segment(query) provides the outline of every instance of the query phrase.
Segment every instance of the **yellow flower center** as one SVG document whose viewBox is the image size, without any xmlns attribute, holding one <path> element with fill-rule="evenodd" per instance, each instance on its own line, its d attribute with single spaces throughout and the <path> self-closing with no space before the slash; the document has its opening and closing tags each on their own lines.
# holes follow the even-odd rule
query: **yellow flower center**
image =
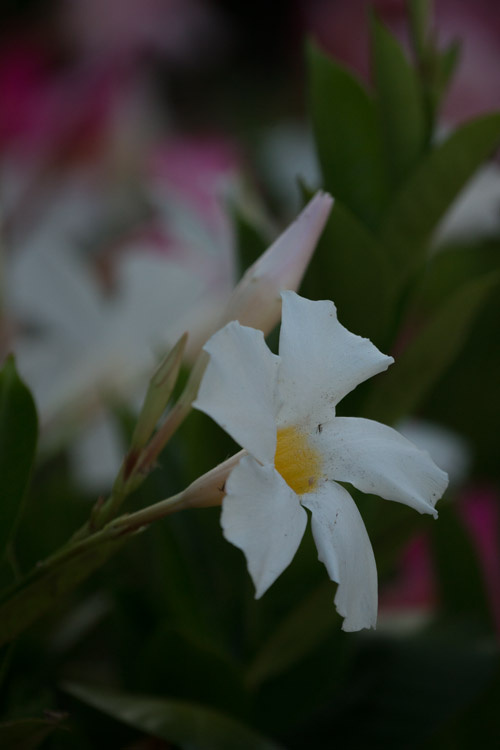
<svg viewBox="0 0 500 750">
<path fill-rule="evenodd" d="M 277 430 L 277 444 L 275 456 L 275 468 L 285 480 L 291 489 L 299 495 L 312 492 L 321 476 L 321 455 L 309 444 L 307 436 L 296 427 L 290 426 Z"/>
</svg>

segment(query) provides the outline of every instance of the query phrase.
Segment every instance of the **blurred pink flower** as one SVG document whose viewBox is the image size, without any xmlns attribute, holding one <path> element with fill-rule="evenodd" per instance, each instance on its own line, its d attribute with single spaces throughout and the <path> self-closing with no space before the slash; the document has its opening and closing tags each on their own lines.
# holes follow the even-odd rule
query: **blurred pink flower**
<svg viewBox="0 0 500 750">
<path fill-rule="evenodd" d="M 187 61 L 198 59 L 220 42 L 221 34 L 221 20 L 214 7 L 204 0 L 107 0 L 104 13 L 102 1 L 98 0 L 70 0 L 61 7 L 63 27 L 80 53 L 90 57 L 101 58 L 111 57 L 123 60 L 133 60 L 146 53 L 151 53 L 177 61 Z"/>
<path fill-rule="evenodd" d="M 166 139 L 153 146 L 145 156 L 144 175 L 144 188 L 150 202 L 153 215 L 120 240 L 119 246 L 110 249 L 110 263 L 116 262 L 116 257 L 132 252 L 145 252 L 176 263 L 200 282 L 205 290 L 203 308 L 194 310 L 190 336 L 186 348 L 186 358 L 191 360 L 209 334 L 216 318 L 235 285 L 237 275 L 233 229 L 226 203 L 231 200 L 241 203 L 241 176 L 243 160 L 235 144 L 221 135 L 178 135 Z"/>
<path fill-rule="evenodd" d="M 54 65 L 47 50 L 31 38 L 13 39 L 0 53 L 0 98 L 2 105 L 0 116 L 0 148 L 13 150 L 17 157 L 26 160 L 50 155 L 55 159 L 67 158 L 69 154 L 77 155 L 88 148 L 102 133 L 104 126 L 109 120 L 119 86 L 114 71 L 83 66 L 59 67 Z"/>
<path fill-rule="evenodd" d="M 435 580 L 429 539 L 427 533 L 419 533 L 404 547 L 399 560 L 397 574 L 393 580 L 381 589 L 379 599 L 380 610 L 386 615 L 404 610 L 418 611 L 422 614 L 431 614 L 434 610 L 438 601 L 438 595 Z"/>
<path fill-rule="evenodd" d="M 422 533 L 415 536 L 403 549 L 398 564 L 398 570 L 394 579 L 382 587 L 379 599 L 381 615 L 381 623 L 397 624 L 404 620 L 405 615 L 410 615 L 417 624 L 424 622 L 436 612 L 440 599 L 430 540 L 427 534 Z M 478 560 L 487 598 L 487 602 L 498 637 L 500 637 L 500 497 L 492 487 L 472 486 L 463 493 L 456 504 L 457 513 L 469 537 Z"/>
<path fill-rule="evenodd" d="M 472 540 L 478 559 L 483 578 L 491 614 L 496 627 L 497 633 L 500 637 L 500 498 L 498 494 L 493 488 L 485 486 L 478 486 L 471 488 L 464 493 L 457 506 L 458 513 Z"/>
<path fill-rule="evenodd" d="M 187 203 L 205 221 L 212 231 L 219 232 L 227 225 L 227 214 L 224 210 L 223 201 L 229 187 L 234 183 L 242 164 L 242 155 L 234 142 L 221 135 L 178 135 L 165 140 L 153 149 L 148 160 L 148 170 L 153 184 L 158 191 L 166 190 L 170 197 L 175 197 Z"/>
<path fill-rule="evenodd" d="M 459 122 L 500 106 L 500 78 L 494 73 L 500 66 L 500 5 L 493 0 L 479 0 L 467 3 L 454 0 L 435 0 L 435 21 L 441 46 L 458 37 L 462 42 L 462 54 L 459 66 L 445 103 L 443 113 L 446 122 Z M 369 8 L 374 7 L 378 15 L 408 48 L 408 24 L 405 0 L 336 0 L 318 0 L 301 4 L 305 25 L 325 50 L 360 74 L 365 80 L 369 80 Z"/>
</svg>

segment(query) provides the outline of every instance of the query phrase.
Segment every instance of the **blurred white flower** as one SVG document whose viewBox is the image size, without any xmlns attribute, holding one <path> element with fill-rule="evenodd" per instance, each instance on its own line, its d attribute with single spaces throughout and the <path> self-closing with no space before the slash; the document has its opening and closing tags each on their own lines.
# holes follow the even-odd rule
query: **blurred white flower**
<svg viewBox="0 0 500 750">
<path fill-rule="evenodd" d="M 431 457 L 449 476 L 451 484 L 460 485 L 467 478 L 472 460 L 471 447 L 464 438 L 457 433 L 439 424 L 420 419 L 408 419 L 404 420 L 397 425 L 398 431 L 421 449 L 427 451 Z"/>
<path fill-rule="evenodd" d="M 106 191 L 106 185 L 92 179 L 83 171 L 73 173 L 45 197 L 45 210 L 11 232 L 5 266 L 5 310 L 12 332 L 10 346 L 16 353 L 19 368 L 33 391 L 42 420 L 42 447 L 49 449 L 62 441 L 72 444 L 71 458 L 76 477 L 93 491 L 106 491 L 116 475 L 124 453 L 120 432 L 109 415 L 109 406 L 126 400 L 129 405 L 138 398 L 159 357 L 188 329 L 191 334 L 191 346 L 200 347 L 213 330 L 221 310 L 234 285 L 233 239 L 229 222 L 215 196 L 224 188 L 238 190 L 236 164 L 215 162 L 213 155 L 203 174 L 211 200 L 202 214 L 192 195 L 195 189 L 187 183 L 176 199 L 176 222 L 167 222 L 159 205 L 149 222 L 131 205 L 128 193 L 117 203 L 117 191 Z M 161 182 L 174 202 L 174 182 L 166 174 Z M 197 222 L 207 228 L 195 239 L 186 229 Z M 181 157 L 185 159 L 193 145 L 188 142 Z M 203 143 L 204 152 L 214 152 L 212 145 Z"/>
<path fill-rule="evenodd" d="M 265 177 L 266 183 L 280 202 L 294 210 L 301 199 L 299 187 L 299 180 L 307 185 L 321 184 L 321 177 L 315 149 L 314 140 L 311 128 L 299 121 L 283 121 L 262 132 L 258 145 L 257 158 L 260 170 Z M 289 158 L 293 153 L 293 159 Z"/>
<path fill-rule="evenodd" d="M 262 332 L 231 322 L 213 336 L 204 347 L 211 356 L 194 406 L 210 415 L 248 452 L 228 477 L 222 513 L 222 525 L 225 537 L 245 553 L 258 598 L 264 593 L 293 559 L 306 527 L 306 508 L 311 511 L 313 536 L 330 578 L 339 584 L 335 598 L 336 609 L 344 617 L 343 630 L 352 631 L 375 626 L 377 613 L 377 574 L 373 551 L 361 516 L 349 493 L 338 482 L 347 482 L 362 491 L 404 503 L 422 513 L 437 515 L 434 507 L 447 485 L 447 477 L 429 457 L 391 428 L 367 419 L 335 417 L 335 405 L 362 381 L 386 369 L 393 359 L 382 354 L 370 341 L 350 333 L 337 320 L 335 306 L 330 301 L 308 301 L 291 292 L 284 292 L 279 357 L 268 351 Z"/>
<path fill-rule="evenodd" d="M 449 210 L 440 224 L 434 238 L 434 244 L 440 244 L 455 242 L 465 242 L 499 235 L 500 229 L 500 169 L 496 164 L 492 163 L 481 168 L 470 181 Z"/>
<path fill-rule="evenodd" d="M 52 233 L 45 238 L 41 235 L 12 256 L 7 268 L 7 309 L 18 325 L 13 344 L 20 370 L 32 389 L 40 412 L 44 446 L 49 446 L 60 439 L 79 434 L 73 456 L 77 477 L 93 490 L 101 489 L 113 481 L 123 456 L 123 446 L 118 431 L 106 415 L 109 405 L 134 400 L 158 359 L 186 329 L 195 329 L 195 311 L 203 324 L 220 309 L 213 298 L 214 290 L 205 286 L 203 278 L 168 258 L 137 251 L 124 254 L 117 265 L 113 294 L 106 294 L 72 246 L 64 246 Z"/>
<path fill-rule="evenodd" d="M 112 292 L 106 291 L 75 246 L 87 218 L 93 231 L 92 212 L 77 191 L 73 209 L 60 216 L 56 210 L 7 258 L 6 308 L 17 327 L 13 342 L 20 370 L 33 390 L 41 416 L 45 448 L 80 434 L 72 455 L 77 478 L 94 491 L 106 489 L 116 476 L 124 450 L 119 433 L 108 417 L 108 406 L 138 397 L 158 358 L 187 330 L 189 334 L 187 356 L 192 362 L 211 333 L 231 319 L 271 328 L 279 319 L 281 303 L 279 293 L 284 287 L 298 287 L 333 203 L 330 197 L 319 193 L 246 274 L 233 293 L 234 275 L 230 227 L 219 206 L 212 205 L 210 190 L 175 189 L 171 179 L 170 200 L 179 208 L 176 222 L 167 223 L 170 234 L 157 223 L 156 230 L 132 237 L 121 247 L 115 263 Z M 196 220 L 203 229 L 198 236 L 191 231 Z M 194 206 L 195 194 L 200 205 Z"/>
</svg>

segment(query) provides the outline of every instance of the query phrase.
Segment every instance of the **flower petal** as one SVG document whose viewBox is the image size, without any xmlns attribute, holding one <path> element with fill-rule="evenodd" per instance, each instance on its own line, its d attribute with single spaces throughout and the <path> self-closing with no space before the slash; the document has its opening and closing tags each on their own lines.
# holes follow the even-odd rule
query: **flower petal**
<svg viewBox="0 0 500 750">
<path fill-rule="evenodd" d="M 235 319 L 242 323 L 262 330 L 267 334 L 280 319 L 281 311 L 280 291 L 286 289 L 296 289 L 299 285 L 327 220 L 334 200 L 327 194 L 319 192 L 307 205 L 296 219 L 246 272 L 234 291 L 223 315 L 223 322 Z"/>
<path fill-rule="evenodd" d="M 279 392 L 282 405 L 279 414 L 279 424 L 285 424 L 306 421 L 310 425 L 325 422 L 334 416 L 336 404 L 349 392 L 366 379 L 386 369 L 394 359 L 383 354 L 368 340 L 351 333 L 339 323 L 333 301 L 309 301 L 292 292 L 282 292 L 282 321 L 279 350 L 280 357 Z"/>
<path fill-rule="evenodd" d="M 298 497 L 273 467 L 260 465 L 251 456 L 244 456 L 231 473 L 226 483 L 226 495 L 223 501 L 221 522 L 225 538 L 243 551 L 247 560 L 248 568 L 256 589 L 256 598 L 260 597 L 286 568 L 294 557 L 304 533 L 307 521 L 307 514 L 301 506 Z"/>
<path fill-rule="evenodd" d="M 349 482 L 361 491 L 376 494 L 386 499 L 401 502 L 423 513 L 429 513 L 437 517 L 437 512 L 434 507 L 438 499 L 443 495 L 448 483 L 447 474 L 437 467 L 428 454 L 418 448 L 392 428 L 374 421 L 360 418 L 336 418 L 322 426 L 321 432 L 310 437 L 323 456 L 325 474 L 330 478 L 343 482 Z"/>
<path fill-rule="evenodd" d="M 376 626 L 377 612 L 377 573 L 375 560 L 371 544 L 362 518 L 354 502 L 347 491 L 335 482 L 326 483 L 316 492 L 302 496 L 302 504 L 312 512 L 312 531 L 318 551 L 319 560 L 325 564 L 330 578 L 339 584 L 334 601 L 339 614 L 344 618 L 343 631 L 355 631 Z"/>
<path fill-rule="evenodd" d="M 194 407 L 208 414 L 244 448 L 262 463 L 273 463 L 276 447 L 276 418 L 275 393 L 279 358 L 272 354 L 265 343 L 263 332 L 242 326 L 234 320 L 212 336 L 204 347 L 210 358 L 202 380 Z"/>
</svg>

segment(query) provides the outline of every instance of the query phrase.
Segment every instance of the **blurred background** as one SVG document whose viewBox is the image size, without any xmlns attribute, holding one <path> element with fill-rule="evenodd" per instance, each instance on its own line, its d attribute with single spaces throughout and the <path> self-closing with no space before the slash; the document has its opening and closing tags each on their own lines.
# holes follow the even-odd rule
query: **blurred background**
<svg viewBox="0 0 500 750">
<path fill-rule="evenodd" d="M 40 419 L 39 453 L 16 546 L 15 568 L 23 573 L 62 544 L 87 517 L 93 501 L 110 492 L 154 364 L 185 330 L 191 331 L 183 376 L 242 272 L 296 215 L 311 190 L 327 188 L 352 217 L 342 225 L 336 213 L 305 278 L 304 295 L 335 300 L 342 323 L 393 354 L 411 352 L 405 361 L 414 378 L 361 389 L 346 400 L 345 412 L 393 422 L 450 474 L 450 487 L 436 523 L 371 498 L 359 499 L 376 554 L 381 591 L 378 631 L 343 634 L 332 602 L 334 593 L 308 537 L 294 562 L 261 602 L 255 602 L 242 554 L 222 539 L 216 508 L 167 518 L 133 541 L 2 656 L 1 710 L 4 721 L 38 720 L 37 726 L 22 724 L 24 747 L 304 747 L 467 747 L 498 738 L 500 599 L 499 347 L 500 174 L 493 146 L 434 216 L 418 244 L 426 247 L 425 263 L 412 267 L 386 307 L 370 265 L 355 260 L 367 245 L 354 216 L 384 245 L 383 218 L 393 194 L 373 217 L 342 182 L 341 168 L 323 144 L 318 60 L 306 63 L 307 39 L 373 89 L 382 90 L 373 63 L 372 10 L 411 57 L 412 45 L 407 4 L 401 0 L 294 0 L 270 3 L 197 0 L 4 0 L 0 12 L 0 214 L 1 224 L 0 351 L 15 353 L 18 369 L 34 395 Z M 428 136 L 394 189 L 394 197 L 426 157 L 465 122 L 500 108 L 500 6 L 494 1 L 435 0 L 430 44 L 449 51 L 450 83 L 440 88 Z M 201 414 L 192 414 L 162 456 L 160 466 L 132 498 L 130 510 L 171 495 L 235 450 L 229 438 Z M 344 105 L 332 96 L 329 118 L 333 143 Z M 433 343 L 420 361 L 410 345 L 429 329 Z M 431 75 L 422 56 L 416 66 L 424 92 Z M 198 718 L 206 729 L 194 740 L 189 729 Z M 5 585 L 12 579 L 12 564 L 0 569 Z M 348 153 L 359 151 L 354 127 Z M 414 237 L 402 232 L 400 246 L 412 245 Z M 456 341 L 442 361 L 444 342 Z"/>
</svg>

